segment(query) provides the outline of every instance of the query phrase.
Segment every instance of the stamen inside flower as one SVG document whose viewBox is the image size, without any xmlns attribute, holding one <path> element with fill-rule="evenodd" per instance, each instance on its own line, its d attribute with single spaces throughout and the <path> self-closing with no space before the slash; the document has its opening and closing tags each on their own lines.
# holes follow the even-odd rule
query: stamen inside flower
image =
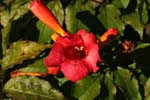
<svg viewBox="0 0 150 100">
<path fill-rule="evenodd" d="M 81 59 L 85 57 L 87 55 L 86 50 L 83 46 L 72 46 L 65 48 L 64 52 L 65 51 L 65 53 L 64 53 L 66 58 L 69 59 L 73 60 L 74 59 Z"/>
</svg>

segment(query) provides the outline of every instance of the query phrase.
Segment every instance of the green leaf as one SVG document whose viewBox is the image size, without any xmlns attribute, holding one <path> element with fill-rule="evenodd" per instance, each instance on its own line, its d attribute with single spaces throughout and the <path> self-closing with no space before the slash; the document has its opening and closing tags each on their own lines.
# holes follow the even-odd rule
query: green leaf
<svg viewBox="0 0 150 100">
<path fill-rule="evenodd" d="M 145 1 L 143 4 L 141 16 L 142 16 L 142 20 L 144 24 L 147 24 L 149 18 L 148 17 L 148 12 L 147 7 Z"/>
<path fill-rule="evenodd" d="M 143 100 L 150 100 L 150 78 L 149 78 L 146 83 L 145 88 L 145 99 Z"/>
<path fill-rule="evenodd" d="M 138 44 L 134 50 L 144 49 L 145 48 L 150 47 L 150 43 L 141 43 L 139 44 Z"/>
<path fill-rule="evenodd" d="M 149 5 L 150 4 L 150 0 L 148 0 Z M 149 7 L 150 9 L 150 6 Z"/>
<path fill-rule="evenodd" d="M 1 41 L 3 56 L 5 54 L 7 49 L 9 38 L 10 32 L 12 27 L 12 23 L 8 23 L 6 27 L 4 27 L 1 31 L 2 39 L 2 43 Z"/>
<path fill-rule="evenodd" d="M 144 74 L 141 74 L 139 77 L 140 81 L 140 85 L 141 83 L 144 87 L 148 79 L 147 78 Z"/>
<path fill-rule="evenodd" d="M 83 1 L 85 0 L 72 0 L 70 4 L 66 7 L 65 11 L 66 13 L 65 20 L 67 31 L 71 33 L 75 33 L 76 32 L 80 29 L 84 29 L 88 31 L 89 31 L 89 27 L 87 26 L 92 26 L 88 24 L 92 24 L 94 20 L 91 19 L 91 18 L 95 12 L 94 10 L 95 6 L 93 5 L 92 0 L 86 0 L 86 2 Z M 89 20 L 90 22 L 90 23 L 88 22 Z"/>
<path fill-rule="evenodd" d="M 131 77 L 132 75 L 132 74 L 129 70 L 119 67 L 116 68 L 118 69 L 114 72 L 115 78 L 115 82 L 116 84 L 121 90 L 128 99 L 129 100 L 141 100 L 141 96 L 139 92 L 139 88 L 137 79 L 135 77 Z"/>
<path fill-rule="evenodd" d="M 39 59 L 41 60 L 36 60 L 34 63 L 29 65 L 24 68 L 19 69 L 18 71 L 25 72 L 34 72 L 43 73 L 47 73 L 47 68 L 43 63 L 43 59 Z"/>
<path fill-rule="evenodd" d="M 125 23 L 131 25 L 134 29 L 134 30 L 138 32 L 141 39 L 142 39 L 143 35 L 143 31 L 144 27 L 141 22 L 140 19 L 139 14 L 136 12 L 134 12 L 134 13 L 126 15 L 125 15 L 122 17 Z"/>
<path fill-rule="evenodd" d="M 105 83 L 108 89 L 108 94 L 109 92 L 107 99 L 108 100 L 115 100 L 116 91 L 117 91 L 115 86 L 113 82 L 113 76 L 111 74 L 107 73 L 106 72 L 105 79 Z"/>
<path fill-rule="evenodd" d="M 120 0 L 122 3 L 125 9 L 126 7 L 127 9 L 128 3 L 129 5 L 130 0 Z"/>
<path fill-rule="evenodd" d="M 4 10 L 2 10 L 1 15 L 2 15 L 1 18 L 1 22 L 0 23 L 4 26 L 5 26 L 10 22 L 8 21 L 16 20 L 23 16 L 24 14 L 28 12 L 28 8 L 29 2 L 31 0 L 22 0 L 18 2 L 17 1 L 13 2 L 11 2 L 9 6 Z"/>
<path fill-rule="evenodd" d="M 112 5 L 113 3 L 116 7 L 121 8 L 127 8 L 128 4 L 129 4 L 130 0 L 113 0 Z"/>
<path fill-rule="evenodd" d="M 33 59 L 37 56 L 44 50 L 47 48 L 51 47 L 50 46 L 49 44 L 44 44 L 31 41 L 16 41 L 18 42 L 14 42 L 7 51 L 2 60 L 2 68 L 3 70 L 7 70 L 8 68 L 12 68 L 13 66 L 17 64 L 21 64 L 24 60 Z"/>
<path fill-rule="evenodd" d="M 100 77 L 101 79 L 100 74 L 96 74 L 95 76 L 89 76 L 81 80 L 74 84 L 74 87 L 72 91 L 73 92 L 72 95 L 77 98 L 79 99 L 77 100 L 92 100 L 96 97 L 97 97 L 100 92 L 101 85 L 100 84 Z"/>
<path fill-rule="evenodd" d="M 54 31 L 52 30 L 46 25 L 40 21 L 38 21 L 36 25 L 40 33 L 39 32 L 39 36 L 38 41 L 42 43 L 50 43 L 51 42 L 51 38 L 50 37 L 53 32 L 54 34 Z"/>
<path fill-rule="evenodd" d="M 125 26 L 121 19 L 120 18 L 121 14 L 119 10 L 113 5 L 108 5 L 110 4 L 103 6 L 102 5 L 99 9 L 99 13 L 98 17 L 99 19 L 107 29 L 113 27 L 118 29 L 120 33 L 122 33 L 125 27 Z"/>
<path fill-rule="evenodd" d="M 63 24 L 64 18 L 64 11 L 62 6 L 60 2 L 60 0 L 51 0 L 47 5 L 47 6 L 52 12 L 60 24 L 61 26 Z M 55 32 L 49 27 L 40 21 L 37 22 L 37 27 L 40 32 L 39 35 L 39 40 L 38 41 L 40 42 L 47 43 L 51 42 L 50 35 Z"/>
<path fill-rule="evenodd" d="M 5 94 L 6 92 L 7 97 L 11 98 L 15 100 L 65 100 L 65 99 L 61 92 L 56 89 L 53 87 L 51 85 L 48 81 L 43 80 L 36 77 L 29 77 L 23 76 L 21 77 L 22 76 L 10 79 L 6 84 L 5 83 L 4 90 Z"/>
</svg>

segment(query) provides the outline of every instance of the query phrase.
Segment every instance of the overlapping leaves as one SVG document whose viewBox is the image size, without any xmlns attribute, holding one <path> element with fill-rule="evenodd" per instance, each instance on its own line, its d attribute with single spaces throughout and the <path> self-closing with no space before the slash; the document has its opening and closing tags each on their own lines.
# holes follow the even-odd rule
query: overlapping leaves
<svg viewBox="0 0 150 100">
<path fill-rule="evenodd" d="M 102 32 L 111 27 L 116 27 L 119 31 L 118 42 L 114 45 L 110 45 L 109 49 L 114 48 L 112 51 L 104 48 L 99 49 L 104 51 L 100 51 L 100 53 L 108 53 L 110 57 L 103 57 L 106 58 L 112 58 L 119 57 L 126 58 L 128 61 L 120 62 L 118 61 L 114 62 L 109 59 L 104 59 L 107 64 L 110 65 L 102 69 L 100 65 L 100 70 L 96 74 L 92 74 L 72 85 L 72 83 L 67 81 L 60 75 L 53 77 L 48 80 L 30 76 L 19 76 L 15 78 L 10 79 L 6 77 L 8 81 L 4 83 L 4 87 L 3 90 L 8 98 L 12 98 L 16 100 L 22 100 L 20 99 L 31 100 L 37 99 L 44 100 L 64 100 L 65 96 L 69 99 L 75 98 L 81 100 L 104 100 L 102 99 L 111 100 L 121 99 L 128 100 L 139 100 L 143 99 L 148 100 L 150 99 L 150 93 L 149 64 L 150 66 L 149 59 L 150 42 L 149 33 L 150 27 L 149 23 L 150 19 L 149 15 L 150 9 L 150 0 L 82 0 L 68 0 L 64 1 L 60 0 L 42 0 L 50 8 L 53 13 L 65 30 L 73 34 L 80 29 L 85 29 L 85 30 L 94 32 L 98 37 Z M 0 83 L 2 84 L 5 77 L 5 72 L 9 70 L 10 72 L 15 70 L 9 68 L 17 68 L 18 71 L 25 72 L 47 73 L 47 70 L 42 61 L 47 53 L 46 49 L 52 45 L 48 44 L 51 42 L 50 36 L 54 31 L 38 20 L 32 15 L 28 9 L 28 5 L 31 0 L 2 0 L 4 8 L 2 8 L 0 23 L 1 35 L 1 60 Z M 124 37 L 125 32 L 128 25 L 133 29 L 140 38 L 138 42 L 133 40 L 135 39 L 132 32 L 130 33 L 132 38 L 128 36 L 127 40 L 128 39 L 135 42 L 135 48 L 134 49 L 131 54 L 122 54 L 121 52 L 120 45 L 126 37 Z M 71 91 L 70 96 L 62 95 L 63 94 L 67 94 L 64 89 L 68 89 L 68 87 Z M 57 89 L 52 86 L 52 83 L 55 83 L 56 87 L 58 85 Z M 24 62 L 27 60 L 31 60 L 32 58 L 32 63 Z M 68 83 L 71 85 L 69 87 L 64 85 Z"/>
</svg>

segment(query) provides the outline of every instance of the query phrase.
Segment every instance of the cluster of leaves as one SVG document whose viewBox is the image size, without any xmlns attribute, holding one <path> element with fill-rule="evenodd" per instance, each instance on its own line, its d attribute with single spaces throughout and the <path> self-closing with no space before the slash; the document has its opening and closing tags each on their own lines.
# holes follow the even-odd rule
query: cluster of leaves
<svg viewBox="0 0 150 100">
<path fill-rule="evenodd" d="M 52 76 L 38 77 L 28 75 L 26 76 L 18 76 L 14 78 L 10 78 L 10 73 L 16 70 L 21 72 L 34 73 L 47 73 L 47 69 L 44 65 L 42 59 L 48 55 L 51 46 L 51 42 L 50 35 L 54 32 L 51 29 L 36 18 L 33 15 L 29 10 L 29 4 L 32 0 L 1 0 L 0 3 L 0 28 L 1 32 L 0 39 L 1 43 L 0 46 L 0 64 L 1 62 L 0 71 L 0 99 L 2 100 L 11 98 L 15 100 L 63 100 L 67 99 L 72 100 L 120 100 L 150 100 L 150 77 L 149 79 L 150 64 L 149 59 L 150 55 L 149 51 L 150 51 L 150 0 L 42 0 L 51 10 L 65 30 L 73 34 L 74 33 L 81 29 L 84 29 L 88 31 L 92 31 L 97 36 L 99 36 L 110 27 L 115 27 L 119 32 L 119 36 L 115 41 L 108 45 L 100 49 L 100 53 L 101 57 L 104 61 L 104 63 L 99 63 L 100 69 L 97 73 L 92 74 L 81 80 L 75 83 L 72 83 L 64 78 L 61 74 L 56 76 Z M 125 49 L 122 45 L 125 41 L 129 42 L 132 46 L 125 44 L 130 49 Z"/>
</svg>

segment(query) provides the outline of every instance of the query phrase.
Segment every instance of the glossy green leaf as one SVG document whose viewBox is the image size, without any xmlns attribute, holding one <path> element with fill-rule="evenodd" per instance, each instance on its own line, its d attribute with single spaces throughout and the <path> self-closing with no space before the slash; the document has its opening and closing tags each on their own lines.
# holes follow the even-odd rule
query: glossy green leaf
<svg viewBox="0 0 150 100">
<path fill-rule="evenodd" d="M 93 18 L 91 18 L 95 12 L 94 10 L 95 6 L 94 4 L 93 6 L 92 0 L 86 0 L 86 2 L 83 1 L 85 0 L 72 0 L 70 4 L 70 5 L 67 6 L 65 11 L 66 13 L 65 20 L 67 31 L 71 33 L 75 33 L 76 32 L 80 29 L 84 29 L 88 31 L 90 30 L 88 26 L 92 26 L 90 25 L 95 21 L 91 19 Z"/>
<path fill-rule="evenodd" d="M 117 91 L 115 86 L 113 82 L 113 76 L 111 74 L 107 73 L 106 72 L 105 79 L 105 83 L 108 89 L 108 95 L 107 100 L 115 100 L 116 91 Z"/>
<path fill-rule="evenodd" d="M 139 14 L 136 12 L 133 13 L 128 15 L 124 15 L 123 18 L 124 22 L 127 24 L 131 25 L 134 29 L 134 30 L 138 32 L 141 39 L 142 39 L 143 35 L 143 31 L 144 27 L 141 22 L 140 19 Z"/>
<path fill-rule="evenodd" d="M 48 2 L 47 6 L 52 12 L 60 24 L 61 26 L 63 24 L 64 18 L 64 11 L 62 6 L 60 2 L 60 0 L 51 0 L 53 1 L 49 1 L 49 4 Z M 39 42 L 48 43 L 51 41 L 50 37 L 53 32 L 54 34 L 54 31 L 49 27 L 40 21 L 37 22 L 37 27 L 40 32 L 39 35 L 39 41 L 38 39 Z"/>
<path fill-rule="evenodd" d="M 72 92 L 73 92 L 72 95 L 77 98 L 79 99 L 77 100 L 92 100 L 96 97 L 97 97 L 100 92 L 101 87 L 100 82 L 100 77 L 101 79 L 100 74 L 97 74 L 93 76 L 89 76 L 85 78 L 82 80 L 81 80 L 74 84 L 74 86 Z"/>
<path fill-rule="evenodd" d="M 9 68 L 11 68 L 15 65 L 17 64 L 21 64 L 24 60 L 33 59 L 37 56 L 44 50 L 47 48 L 51 47 L 50 46 L 49 44 L 44 44 L 31 41 L 16 41 L 18 42 L 14 42 L 7 51 L 5 56 L 3 57 L 2 62 L 2 69 L 5 70 Z"/>
<path fill-rule="evenodd" d="M 7 97 L 12 98 L 14 100 L 65 100 L 65 99 L 61 92 L 56 89 L 53 87 L 51 85 L 48 81 L 43 80 L 36 77 L 31 77 L 21 76 L 23 77 L 18 77 L 10 79 L 5 85 L 4 88 L 4 92 L 6 93 Z"/>
<path fill-rule="evenodd" d="M 36 60 L 34 63 L 29 65 L 24 68 L 19 69 L 18 71 L 25 72 L 34 72 L 43 73 L 47 73 L 47 67 L 44 65 L 43 60 L 44 59 L 39 59 L 41 60 Z"/>
<path fill-rule="evenodd" d="M 114 73 L 115 77 L 115 82 L 116 84 L 121 90 L 124 94 L 127 99 L 132 100 L 141 100 L 141 96 L 139 92 L 139 88 L 137 79 L 134 77 L 132 77 L 132 73 L 128 70 L 120 67 L 117 67 L 117 69 Z"/>
<path fill-rule="evenodd" d="M 0 23 L 4 26 L 5 26 L 10 22 L 8 21 L 16 20 L 23 16 L 24 14 L 28 12 L 28 10 L 29 0 L 23 0 L 18 2 L 16 1 L 12 3 L 10 3 L 10 4 L 6 9 L 1 12 L 1 16 L 2 14 L 1 18 L 1 22 Z"/>
<path fill-rule="evenodd" d="M 107 29 L 113 27 L 118 29 L 120 33 L 122 33 L 125 27 L 125 26 L 120 17 L 121 17 L 121 14 L 119 10 L 113 5 L 104 5 L 106 6 L 102 6 L 99 8 L 99 12 L 100 12 L 98 16 L 99 19 Z"/>
<path fill-rule="evenodd" d="M 113 0 L 112 3 L 113 4 L 117 7 L 120 8 L 127 8 L 128 4 L 129 4 L 130 0 Z"/>
<path fill-rule="evenodd" d="M 149 78 L 146 83 L 145 86 L 145 99 L 143 100 L 150 100 L 150 78 Z"/>
</svg>

